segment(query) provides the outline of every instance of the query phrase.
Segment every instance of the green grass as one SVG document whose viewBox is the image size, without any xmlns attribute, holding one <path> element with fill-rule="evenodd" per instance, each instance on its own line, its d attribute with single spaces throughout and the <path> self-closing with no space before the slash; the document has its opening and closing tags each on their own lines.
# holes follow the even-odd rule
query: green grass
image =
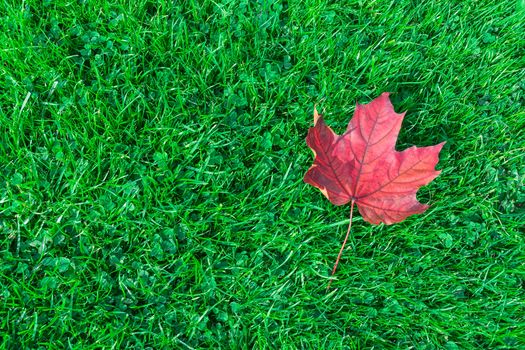
<svg viewBox="0 0 525 350">
<path fill-rule="evenodd" d="M 296 349 L 525 349 L 525 70 L 522 1 L 350 1 L 333 3 L 329 1 L 103 1 L 2 1 L 0 16 L 0 349 Z M 428 211 L 393 226 L 372 226 L 357 216 L 331 290 L 324 290 L 347 226 L 349 206 L 333 207 L 318 190 L 301 182 L 314 157 L 304 142 L 315 102 L 337 132 L 341 132 L 352 114 L 356 101 L 364 103 L 390 90 L 396 111 L 407 111 L 398 143 L 399 149 L 447 141 L 440 158 L 441 175 L 418 193 L 419 200 L 432 204 Z"/>
</svg>

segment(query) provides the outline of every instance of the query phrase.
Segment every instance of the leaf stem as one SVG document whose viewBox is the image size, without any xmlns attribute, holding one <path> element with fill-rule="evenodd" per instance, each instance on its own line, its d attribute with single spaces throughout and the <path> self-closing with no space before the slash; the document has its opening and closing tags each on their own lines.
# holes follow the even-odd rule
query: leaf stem
<svg viewBox="0 0 525 350">
<path fill-rule="evenodd" d="M 351 230 L 353 214 L 353 212 L 355 201 L 353 200 L 351 201 L 350 220 L 347 232 L 343 243 L 340 250 L 333 268 L 329 282 L 327 287 L 327 291 L 329 289 L 338 265 L 340 259 Z"/>
</svg>

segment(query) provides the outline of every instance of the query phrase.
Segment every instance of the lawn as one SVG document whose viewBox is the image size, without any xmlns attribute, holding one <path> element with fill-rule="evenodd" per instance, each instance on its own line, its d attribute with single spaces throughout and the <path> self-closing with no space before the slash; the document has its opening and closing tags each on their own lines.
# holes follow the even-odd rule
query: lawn
<svg viewBox="0 0 525 350">
<path fill-rule="evenodd" d="M 136 1 L 5 1 L 0 6 L 0 349 L 525 349 L 525 5 L 522 0 L 408 1 L 240 0 Z M 443 173 L 418 193 L 418 199 L 432 207 L 395 225 L 371 225 L 355 212 L 351 234 L 330 289 L 325 289 L 348 224 L 349 206 L 333 206 L 319 191 L 302 180 L 314 157 L 305 142 L 315 103 L 335 132 L 342 133 L 357 103 L 367 103 L 387 90 L 397 112 L 407 111 L 396 149 L 445 143 L 437 167 Z"/>
</svg>

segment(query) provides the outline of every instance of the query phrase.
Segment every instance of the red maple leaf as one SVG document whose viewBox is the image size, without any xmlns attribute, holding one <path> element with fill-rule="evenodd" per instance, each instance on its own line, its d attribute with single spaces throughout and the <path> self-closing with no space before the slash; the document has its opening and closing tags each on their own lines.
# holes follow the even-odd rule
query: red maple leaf
<svg viewBox="0 0 525 350">
<path fill-rule="evenodd" d="M 362 105 L 357 104 L 354 114 L 348 125 L 346 132 L 340 136 L 336 134 L 325 123 L 322 116 L 314 109 L 314 127 L 309 129 L 306 141 L 315 154 L 314 163 L 304 176 L 304 181 L 318 188 L 334 205 L 342 205 L 351 202 L 350 219 L 349 228 L 333 270 L 334 275 L 339 260 L 350 231 L 354 204 L 358 206 L 359 211 L 365 220 L 373 224 L 385 223 L 387 225 L 403 221 L 407 216 L 424 212 L 429 206 L 419 202 L 415 197 L 419 187 L 427 184 L 439 175 L 440 171 L 435 171 L 435 166 L 439 160 L 438 155 L 445 142 L 432 146 L 418 148 L 414 146 L 401 152 L 395 151 L 395 145 L 405 113 L 399 114 L 395 112 L 389 98 L 389 93 L 384 93 L 369 104 Z"/>
</svg>

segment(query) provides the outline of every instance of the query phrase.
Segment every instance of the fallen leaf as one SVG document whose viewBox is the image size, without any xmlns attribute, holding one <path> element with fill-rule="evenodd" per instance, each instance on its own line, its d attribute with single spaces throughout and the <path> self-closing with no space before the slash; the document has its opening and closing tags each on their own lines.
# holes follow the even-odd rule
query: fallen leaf
<svg viewBox="0 0 525 350">
<path fill-rule="evenodd" d="M 309 129 L 306 141 L 315 154 L 315 159 L 313 164 L 304 176 L 304 181 L 316 187 L 335 205 L 342 205 L 351 202 L 350 230 L 354 204 L 356 204 L 360 213 L 365 220 L 373 224 L 384 223 L 388 225 L 402 221 L 410 215 L 422 213 L 429 207 L 416 199 L 416 193 L 420 187 L 427 184 L 439 175 L 440 171 L 435 170 L 435 166 L 439 160 L 439 153 L 445 142 L 427 147 L 412 147 L 400 152 L 395 150 L 395 145 L 405 113 L 399 114 L 395 112 L 389 98 L 389 93 L 384 93 L 369 104 L 357 105 L 353 116 L 348 125 L 346 132 L 340 136 L 334 133 L 332 129 L 326 125 L 322 115 L 314 108 L 314 127 Z M 339 256 L 332 274 L 335 273 Z"/>
</svg>

